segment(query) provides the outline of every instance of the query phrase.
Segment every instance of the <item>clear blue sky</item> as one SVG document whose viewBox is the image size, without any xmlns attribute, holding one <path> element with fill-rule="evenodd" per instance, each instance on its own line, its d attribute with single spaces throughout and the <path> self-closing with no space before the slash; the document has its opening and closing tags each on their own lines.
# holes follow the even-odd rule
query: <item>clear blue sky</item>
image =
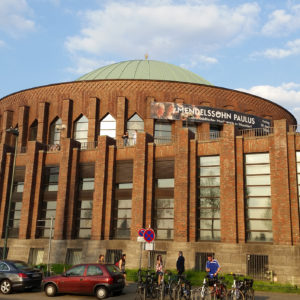
<svg viewBox="0 0 300 300">
<path fill-rule="evenodd" d="M 146 52 L 150 59 L 163 61 L 184 67 L 198 74 L 217 86 L 241 90 L 264 97 L 281 105 L 293 113 L 300 122 L 300 0 L 263 0 L 259 1 L 229 0 L 131 0 L 0 0 L 0 98 L 17 91 L 37 86 L 66 81 L 71 81 L 88 72 L 104 65 L 129 59 L 143 59 Z"/>
</svg>

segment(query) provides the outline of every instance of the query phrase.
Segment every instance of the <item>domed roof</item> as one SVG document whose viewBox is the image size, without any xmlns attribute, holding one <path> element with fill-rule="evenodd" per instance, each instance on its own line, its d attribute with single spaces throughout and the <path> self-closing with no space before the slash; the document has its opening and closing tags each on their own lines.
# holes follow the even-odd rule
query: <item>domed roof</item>
<svg viewBox="0 0 300 300">
<path fill-rule="evenodd" d="M 75 81 L 96 80 L 122 79 L 137 80 L 156 80 L 171 81 L 191 83 L 210 85 L 213 85 L 203 78 L 196 74 L 192 72 L 172 64 L 167 63 L 158 61 L 150 60 L 131 60 L 117 63 L 102 67 L 84 75 Z"/>
</svg>

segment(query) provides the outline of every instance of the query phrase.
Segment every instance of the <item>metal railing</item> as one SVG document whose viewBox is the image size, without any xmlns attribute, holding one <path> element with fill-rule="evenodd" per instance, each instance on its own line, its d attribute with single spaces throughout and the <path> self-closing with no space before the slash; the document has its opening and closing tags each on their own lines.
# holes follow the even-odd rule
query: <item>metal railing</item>
<svg viewBox="0 0 300 300">
<path fill-rule="evenodd" d="M 274 133 L 274 129 L 273 127 L 270 127 L 266 128 L 259 128 L 247 129 L 239 130 L 238 133 L 239 136 L 248 137 L 263 137 L 268 136 Z"/>
<path fill-rule="evenodd" d="M 221 137 L 221 131 L 211 131 L 209 132 L 197 133 L 195 139 L 196 137 L 196 140 L 200 142 L 205 141 L 219 140 Z"/>
<path fill-rule="evenodd" d="M 98 142 L 96 141 L 92 141 L 94 142 L 82 142 L 80 145 L 80 150 L 93 150 L 97 148 L 98 144 Z"/>
<path fill-rule="evenodd" d="M 47 150 L 47 152 L 57 152 L 61 150 L 61 146 L 58 144 L 48 144 L 47 146 L 46 144 Z"/>
<path fill-rule="evenodd" d="M 132 138 L 128 138 L 128 139 L 117 140 L 117 147 L 132 147 L 136 145 L 136 139 Z"/>
<path fill-rule="evenodd" d="M 174 137 L 170 136 L 172 137 L 154 137 L 154 143 L 158 145 L 169 144 L 173 143 L 174 139 Z"/>
</svg>

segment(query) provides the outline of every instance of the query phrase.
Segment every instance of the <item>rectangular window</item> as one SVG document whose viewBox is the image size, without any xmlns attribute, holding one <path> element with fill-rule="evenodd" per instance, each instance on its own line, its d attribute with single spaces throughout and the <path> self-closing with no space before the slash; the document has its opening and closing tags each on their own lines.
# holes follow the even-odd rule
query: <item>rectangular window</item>
<svg viewBox="0 0 300 300">
<path fill-rule="evenodd" d="M 122 255 L 122 250 L 120 249 L 108 249 L 106 250 L 105 261 L 107 263 L 114 264 L 121 259 Z"/>
<path fill-rule="evenodd" d="M 250 242 L 269 242 L 273 241 L 272 224 L 271 189 L 270 180 L 270 168 L 269 153 L 260 153 L 256 154 L 245 154 L 245 211 L 246 233 L 246 240 Z"/>
<path fill-rule="evenodd" d="M 154 211 L 154 229 L 156 233 L 156 239 L 169 240 L 174 238 L 174 159 L 166 159 L 162 160 L 155 160 L 155 188 Z"/>
<path fill-rule="evenodd" d="M 44 253 L 44 249 L 42 248 L 31 248 L 30 250 L 28 263 L 31 265 L 35 266 L 43 263 Z"/>
<path fill-rule="evenodd" d="M 133 167 L 133 161 L 117 161 L 116 168 L 115 193 L 114 199 L 113 224 L 113 234 L 114 238 L 119 239 L 130 239 L 131 218 L 132 204 L 132 193 Z"/>
<path fill-rule="evenodd" d="M 170 121 L 166 120 L 157 120 L 155 121 L 154 136 L 154 142 L 158 144 L 162 144 L 171 143 L 172 141 L 172 124 Z"/>
<path fill-rule="evenodd" d="M 198 193 L 197 208 L 197 234 L 198 240 L 212 240 L 217 241 L 221 239 L 220 231 L 221 227 L 220 214 L 220 156 L 204 156 L 198 158 L 198 185 L 197 189 Z"/>
<path fill-rule="evenodd" d="M 56 212 L 57 195 L 58 187 L 59 167 L 55 166 L 47 166 L 45 168 L 42 185 L 41 200 L 42 198 L 41 204 L 39 218 L 37 222 L 37 236 L 41 238 L 48 238 L 50 235 L 50 231 L 53 234 Z"/>
<path fill-rule="evenodd" d="M 11 202 L 11 206 L 9 218 L 9 225 L 8 236 L 11 238 L 17 238 L 19 233 L 20 221 L 21 217 L 22 201 L 24 186 L 25 171 L 25 167 L 16 167 L 15 171 L 13 187 Z"/>
<path fill-rule="evenodd" d="M 75 230 L 75 234 L 76 238 L 84 238 L 88 239 L 91 235 L 92 219 L 93 197 L 94 189 L 94 164 L 81 164 L 79 167 L 78 184 L 76 205 L 77 205 L 76 213 Z"/>
<path fill-rule="evenodd" d="M 66 264 L 71 265 L 73 265 L 80 264 L 82 255 L 82 249 L 67 249 L 66 260 L 65 259 Z"/>
<path fill-rule="evenodd" d="M 268 256 L 266 255 L 262 255 L 248 254 L 247 257 L 247 275 L 259 280 L 265 280 L 268 269 Z"/>
<path fill-rule="evenodd" d="M 202 252 L 196 252 L 195 255 L 195 270 L 197 271 L 201 271 L 205 272 L 206 270 L 206 263 L 208 259 L 207 259 L 209 254 L 214 256 L 214 253 L 208 252 L 210 253 Z"/>
</svg>

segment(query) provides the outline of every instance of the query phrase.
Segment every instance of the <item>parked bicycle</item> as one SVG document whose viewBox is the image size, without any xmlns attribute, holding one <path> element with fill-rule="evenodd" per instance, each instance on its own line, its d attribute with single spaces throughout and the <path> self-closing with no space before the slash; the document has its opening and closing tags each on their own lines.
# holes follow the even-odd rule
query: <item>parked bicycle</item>
<svg viewBox="0 0 300 300">
<path fill-rule="evenodd" d="M 158 286 L 157 282 L 156 273 L 155 272 L 151 270 L 147 270 L 145 273 L 141 270 L 139 270 L 137 276 L 138 274 L 138 281 L 135 299 L 138 300 L 145 300 L 148 298 L 156 299 L 158 296 Z"/>
<path fill-rule="evenodd" d="M 227 296 L 227 289 L 226 285 L 224 281 L 224 277 L 216 278 L 211 278 L 208 276 L 206 276 L 203 281 L 202 287 L 201 287 L 194 293 L 200 295 L 201 300 L 208 300 L 223 299 L 225 300 Z"/>
<path fill-rule="evenodd" d="M 233 283 L 231 288 L 228 292 L 227 297 L 227 299 L 234 300 L 243 300 L 245 299 L 243 291 L 243 280 L 242 280 L 238 278 L 243 275 L 238 274 L 232 274 L 233 278 Z"/>
<path fill-rule="evenodd" d="M 167 299 L 174 300 L 175 300 L 175 297 L 174 292 L 175 294 L 177 284 L 176 279 L 176 275 L 174 274 L 170 271 L 166 271 L 163 276 L 161 281 L 161 285 L 159 285 L 158 290 L 158 299 L 161 300 Z"/>
<path fill-rule="evenodd" d="M 191 297 L 191 283 L 187 280 L 185 276 L 181 275 L 177 275 L 176 281 L 176 285 L 173 291 L 172 297 L 175 297 L 170 299 L 172 299 L 176 300 L 185 299 L 189 300 Z"/>
</svg>

